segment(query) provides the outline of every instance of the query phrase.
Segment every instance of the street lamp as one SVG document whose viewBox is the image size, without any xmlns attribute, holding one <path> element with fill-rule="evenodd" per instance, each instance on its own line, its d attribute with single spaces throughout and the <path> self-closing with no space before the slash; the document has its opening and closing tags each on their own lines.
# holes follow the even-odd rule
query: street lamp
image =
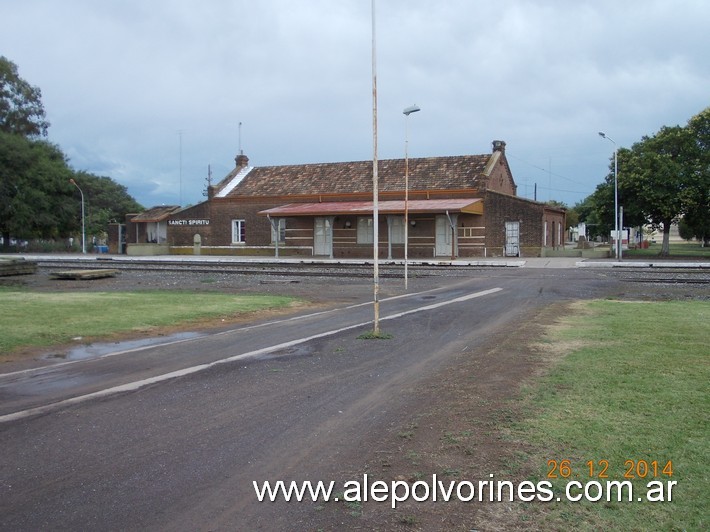
<svg viewBox="0 0 710 532">
<path fill-rule="evenodd" d="M 84 197 L 82 189 L 78 185 L 72 177 L 69 182 L 74 185 L 80 192 L 81 196 L 81 206 L 82 228 L 82 254 L 86 254 L 85 230 L 85 218 L 84 201 Z"/>
<path fill-rule="evenodd" d="M 603 132 L 598 132 L 599 136 L 610 141 L 614 146 L 614 221 L 615 231 L 614 235 L 615 241 L 615 254 L 617 261 L 621 261 L 622 255 L 621 236 L 619 232 L 619 218 L 618 195 L 618 176 L 617 149 L 617 145 L 615 141 L 609 137 Z"/>
<path fill-rule="evenodd" d="M 409 224 L 408 215 L 408 194 L 409 186 L 408 182 L 409 176 L 408 153 L 408 119 L 410 114 L 420 111 L 420 108 L 415 104 L 404 109 L 403 113 L 405 116 L 405 195 L 404 218 L 404 286 L 406 291 L 408 288 L 408 228 Z"/>
</svg>

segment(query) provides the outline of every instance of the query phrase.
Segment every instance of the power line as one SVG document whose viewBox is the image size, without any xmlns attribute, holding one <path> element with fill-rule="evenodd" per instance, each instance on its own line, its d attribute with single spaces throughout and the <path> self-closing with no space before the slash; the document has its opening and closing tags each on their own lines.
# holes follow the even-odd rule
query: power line
<svg viewBox="0 0 710 532">
<path fill-rule="evenodd" d="M 570 193 L 583 194 L 591 194 L 592 192 L 583 191 L 575 190 L 568 190 L 551 187 L 545 187 L 541 185 L 538 184 L 538 189 L 551 190 L 551 191 L 562 192 Z"/>
<path fill-rule="evenodd" d="M 583 185 L 584 183 L 578 181 L 570 178 L 566 176 L 552 172 L 550 168 L 546 169 L 524 160 L 511 154 L 507 149 L 506 151 L 506 156 L 521 162 L 538 170 L 545 172 L 546 174 L 554 176 L 568 181 L 577 184 Z"/>
</svg>

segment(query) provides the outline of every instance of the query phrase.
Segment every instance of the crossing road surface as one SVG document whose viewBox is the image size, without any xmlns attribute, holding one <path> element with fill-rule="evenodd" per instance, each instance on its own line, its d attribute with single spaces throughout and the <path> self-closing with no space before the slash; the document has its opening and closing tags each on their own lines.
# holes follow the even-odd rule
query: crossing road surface
<svg viewBox="0 0 710 532">
<path fill-rule="evenodd" d="M 381 301 L 382 328 L 394 338 L 381 341 L 356 339 L 372 325 L 371 289 L 364 283 L 360 301 L 339 308 L 267 322 L 257 322 L 214 334 L 205 334 L 160 345 L 0 376 L 0 530 L 85 529 L 255 530 L 292 529 L 302 519 L 305 506 L 257 503 L 251 481 L 334 478 L 343 463 L 356 460 L 364 442 L 412 410 L 410 391 L 425 379 L 435 377 L 457 352 L 482 346 L 494 334 L 515 329 L 532 310 L 559 300 L 603 295 L 616 286 L 616 281 L 588 270 L 520 270 L 510 273 L 439 279 L 425 289 Z"/>
</svg>

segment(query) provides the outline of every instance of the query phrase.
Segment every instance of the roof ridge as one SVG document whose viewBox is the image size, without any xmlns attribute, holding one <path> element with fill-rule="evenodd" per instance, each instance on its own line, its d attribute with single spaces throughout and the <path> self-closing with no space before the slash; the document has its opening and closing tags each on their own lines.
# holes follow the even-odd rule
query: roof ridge
<svg viewBox="0 0 710 532">
<path fill-rule="evenodd" d="M 343 161 L 321 162 L 304 163 L 282 164 L 258 166 L 251 166 L 250 168 L 266 169 L 273 168 L 284 168 L 310 166 L 334 166 L 360 164 L 372 164 L 372 160 L 355 160 L 351 161 Z M 409 161 L 424 160 L 433 160 L 482 157 L 487 158 L 491 158 L 493 153 L 475 154 L 453 155 L 416 157 L 408 157 Z M 405 157 L 400 158 L 378 159 L 378 163 L 382 163 L 394 161 L 400 161 L 404 162 Z"/>
<path fill-rule="evenodd" d="M 352 161 L 348 162 L 329 162 L 250 167 L 248 172 L 235 175 L 220 190 L 216 197 L 245 196 L 273 196 L 311 194 L 329 192 L 338 194 L 363 193 L 371 190 L 372 161 Z M 409 158 L 409 189 L 429 190 L 433 187 L 445 189 L 471 189 L 485 187 L 479 180 L 488 178 L 485 169 L 490 167 L 490 161 L 499 159 L 491 154 L 476 155 L 455 155 Z M 395 159 L 380 159 L 378 163 L 381 191 L 402 190 L 404 186 L 405 158 Z"/>
</svg>

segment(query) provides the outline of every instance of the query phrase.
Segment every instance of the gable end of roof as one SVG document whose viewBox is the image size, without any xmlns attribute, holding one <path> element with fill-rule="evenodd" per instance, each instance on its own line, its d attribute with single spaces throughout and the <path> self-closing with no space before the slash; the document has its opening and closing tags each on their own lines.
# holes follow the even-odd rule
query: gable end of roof
<svg viewBox="0 0 710 532">
<path fill-rule="evenodd" d="M 247 167 L 240 168 L 220 189 L 214 196 L 218 198 L 223 198 L 230 194 L 239 184 L 250 172 L 254 167 L 250 166 L 245 166 Z"/>
</svg>

